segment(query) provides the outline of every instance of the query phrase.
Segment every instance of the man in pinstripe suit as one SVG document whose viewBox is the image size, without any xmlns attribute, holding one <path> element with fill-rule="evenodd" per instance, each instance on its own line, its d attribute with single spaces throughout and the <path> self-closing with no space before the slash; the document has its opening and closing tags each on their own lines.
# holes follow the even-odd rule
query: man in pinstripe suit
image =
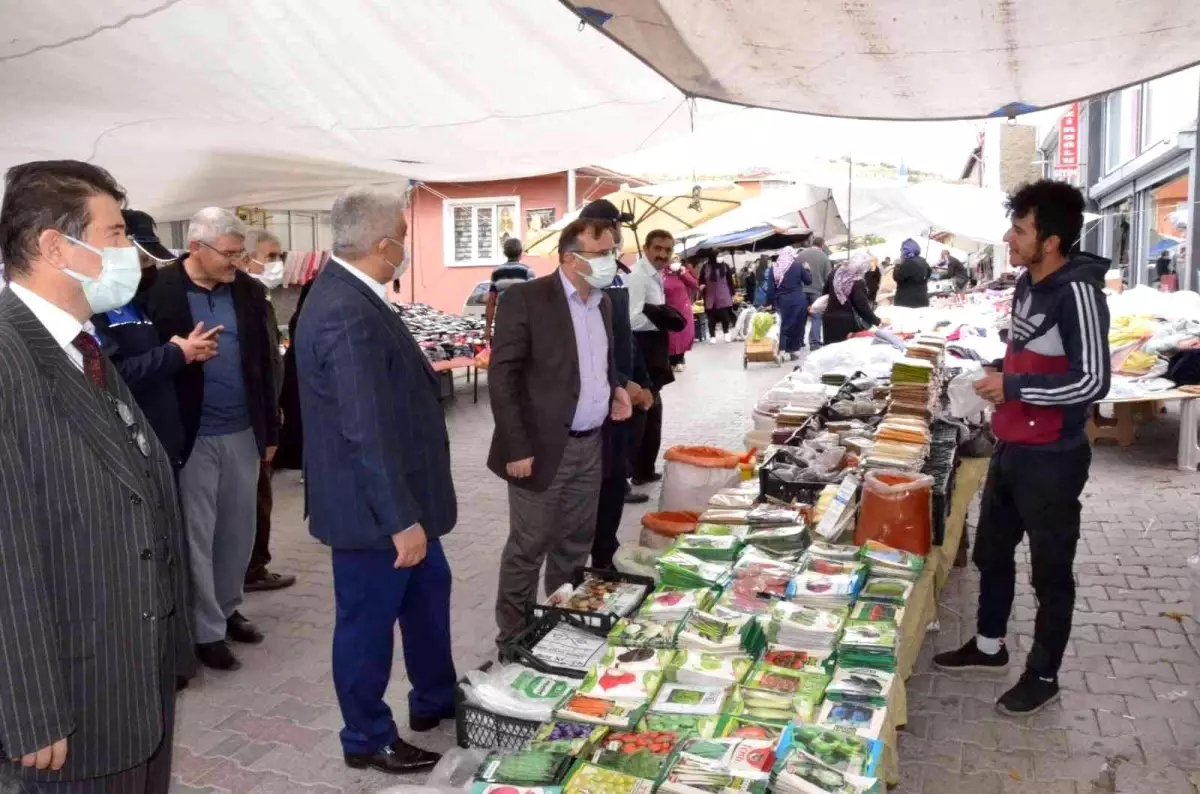
<svg viewBox="0 0 1200 794">
<path fill-rule="evenodd" d="M 176 649 L 192 646 L 185 614 L 184 573 L 176 563 L 183 537 L 171 463 L 119 374 L 102 353 L 88 318 L 128 301 L 139 277 L 119 209 L 125 194 L 106 171 L 82 162 L 60 161 L 23 164 L 9 170 L 0 218 L 0 247 L 11 286 L 0 294 L 0 757 L 0 793 L 143 794 L 168 791 L 173 730 Z"/>
</svg>

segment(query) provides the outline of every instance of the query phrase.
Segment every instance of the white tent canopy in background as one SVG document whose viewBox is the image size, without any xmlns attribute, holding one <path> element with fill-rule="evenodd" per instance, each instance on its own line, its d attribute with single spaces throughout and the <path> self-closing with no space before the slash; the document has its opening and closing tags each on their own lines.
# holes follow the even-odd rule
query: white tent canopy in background
<svg viewBox="0 0 1200 794">
<path fill-rule="evenodd" d="M 843 117 L 923 120 L 984 117 L 1049 107 L 1092 96 L 1200 62 L 1200 3 L 1163 0 L 870 0 L 855 2 L 802 2 L 779 0 L 562 0 L 689 95 L 758 107 Z"/>
<path fill-rule="evenodd" d="M 341 0 L 336 3 L 275 0 L 4 0 L 0 13 L 0 170 L 33 159 L 75 158 L 105 166 L 126 186 L 133 204 L 164 219 L 185 218 L 201 206 L 326 204 L 330 194 L 357 182 L 500 179 L 571 168 L 627 153 L 648 142 L 686 130 L 689 116 L 678 91 L 599 32 L 585 27 L 569 9 L 549 0 Z"/>
</svg>

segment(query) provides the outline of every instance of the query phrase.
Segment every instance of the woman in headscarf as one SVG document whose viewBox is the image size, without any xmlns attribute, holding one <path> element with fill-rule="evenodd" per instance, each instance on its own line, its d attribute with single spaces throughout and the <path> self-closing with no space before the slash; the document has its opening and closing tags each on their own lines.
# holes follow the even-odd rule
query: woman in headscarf
<svg viewBox="0 0 1200 794">
<path fill-rule="evenodd" d="M 928 283 L 932 273 L 930 266 L 921 255 L 920 246 L 911 238 L 905 240 L 901 246 L 901 261 L 894 269 L 894 276 L 897 287 L 893 303 L 897 306 L 917 308 L 929 306 Z"/>
<path fill-rule="evenodd" d="M 836 269 L 827 284 L 826 292 L 828 299 L 823 318 L 824 341 L 826 345 L 843 341 L 854 333 L 882 323 L 872 310 L 864 277 L 870 268 L 870 254 L 861 249 L 852 254 L 847 262 Z"/>
<path fill-rule="evenodd" d="M 694 323 L 693 302 L 699 287 L 698 283 L 689 271 L 678 261 L 672 261 L 663 275 L 664 291 L 667 304 L 678 311 L 686 321 L 683 331 L 668 331 L 670 363 L 675 372 L 681 372 L 685 363 L 685 354 L 692 349 L 695 334 Z"/>
<path fill-rule="evenodd" d="M 794 360 L 798 359 L 798 352 L 804 345 L 808 303 L 804 290 L 805 285 L 811 284 L 812 276 L 805 264 L 796 262 L 796 250 L 789 246 L 780 252 L 775 263 L 768 272 L 767 283 L 766 305 L 777 310 L 780 318 L 780 350 Z"/>
<path fill-rule="evenodd" d="M 706 312 L 710 343 L 714 343 L 718 340 L 717 331 L 718 324 L 722 328 L 725 342 L 730 341 L 730 330 L 735 321 L 733 309 L 734 302 L 733 298 L 736 291 L 733 271 L 729 265 L 718 260 L 716 255 L 710 255 L 707 263 L 702 267 L 699 281 L 704 293 L 704 303 Z"/>
</svg>

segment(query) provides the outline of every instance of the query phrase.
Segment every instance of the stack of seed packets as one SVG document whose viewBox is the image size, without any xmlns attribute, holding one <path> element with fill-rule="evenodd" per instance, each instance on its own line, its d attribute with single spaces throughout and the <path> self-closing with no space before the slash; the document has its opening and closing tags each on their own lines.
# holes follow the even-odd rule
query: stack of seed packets
<svg viewBox="0 0 1200 794">
<path fill-rule="evenodd" d="M 808 547 L 810 540 L 809 531 L 805 526 L 793 523 L 787 525 L 752 528 L 747 534 L 745 540 L 747 544 L 778 559 L 795 559 Z"/>
<path fill-rule="evenodd" d="M 679 536 L 674 542 L 673 548 L 708 562 L 731 563 L 735 560 L 742 545 L 741 541 L 733 535 L 705 535 L 688 534 Z"/>
<path fill-rule="evenodd" d="M 651 794 L 654 788 L 654 781 L 609 769 L 590 763 L 581 762 L 572 769 L 562 789 L 562 794 Z"/>
<path fill-rule="evenodd" d="M 714 718 L 721 714 L 729 689 L 722 686 L 701 686 L 673 683 L 665 683 L 660 688 L 656 697 L 650 707 L 650 714 Z"/>
<path fill-rule="evenodd" d="M 864 667 L 891 672 L 895 672 L 898 633 L 896 625 L 885 622 L 876 622 L 862 623 L 851 622 L 845 626 L 838 648 L 839 665 L 850 667 Z"/>
<path fill-rule="evenodd" d="M 741 682 L 753 664 L 748 656 L 740 655 L 717 654 L 691 650 L 680 650 L 675 652 L 664 669 L 665 680 L 683 685 L 729 687 Z"/>
<path fill-rule="evenodd" d="M 659 557 L 656 565 L 661 583 L 668 587 L 687 589 L 723 587 L 729 578 L 730 567 L 727 563 L 707 562 L 672 546 Z"/>
<path fill-rule="evenodd" d="M 683 741 L 669 762 L 659 783 L 658 790 L 661 794 L 764 794 L 775 761 L 774 746 L 772 741 L 735 738 L 718 739 L 691 739 Z"/>
<path fill-rule="evenodd" d="M 637 617 L 621 619 L 608 634 L 608 643 L 613 646 L 631 648 L 653 648 L 670 649 L 676 647 L 676 640 L 681 624 L 675 621 L 658 622 Z"/>
<path fill-rule="evenodd" d="M 903 607 L 877 602 L 859 600 L 851 610 L 849 619 L 854 622 L 865 623 L 879 622 L 888 623 L 899 628 L 901 624 L 905 611 Z"/>
<path fill-rule="evenodd" d="M 891 672 L 869 668 L 839 666 L 835 669 L 833 677 L 826 690 L 826 697 L 834 701 L 864 703 L 881 707 L 886 706 L 894 676 Z"/>
<path fill-rule="evenodd" d="M 792 724 L 784 730 L 777 748 L 778 758 L 772 783 L 774 792 L 843 792 L 846 779 L 863 788 L 852 788 L 848 791 L 872 791 L 881 772 L 883 745 L 880 741 L 863 738 L 853 734 L 812 726 Z M 802 781 L 796 780 L 801 774 L 808 779 Z"/>
<path fill-rule="evenodd" d="M 742 651 L 742 633 L 751 616 L 734 613 L 724 610 L 718 613 L 704 612 L 697 610 L 690 613 L 677 637 L 676 646 L 681 649 L 695 650 L 711 653 L 740 655 Z"/>
<path fill-rule="evenodd" d="M 702 609 L 713 595 L 712 591 L 705 589 L 679 589 L 660 587 L 646 598 L 638 612 L 638 617 L 654 621 L 683 621 L 693 609 Z"/>
<path fill-rule="evenodd" d="M 849 607 L 857 597 L 866 577 L 866 568 L 859 562 L 836 562 L 814 558 L 806 560 L 804 569 L 791 581 L 787 598 L 794 603 L 823 607 Z"/>
<path fill-rule="evenodd" d="M 743 541 L 749 529 L 748 525 L 743 524 L 739 525 L 729 524 L 699 523 L 692 534 L 698 536 L 731 536 Z"/>
<path fill-rule="evenodd" d="M 915 587 L 913 581 L 902 578 L 878 576 L 873 573 L 867 579 L 858 595 L 859 601 L 886 604 L 903 608 L 907 603 Z"/>
<path fill-rule="evenodd" d="M 826 699 L 815 724 L 825 729 L 844 731 L 868 739 L 879 739 L 886 717 L 886 706 L 874 706 L 864 702 L 840 701 Z"/>
<path fill-rule="evenodd" d="M 830 652 L 834 650 L 847 619 L 848 611 L 846 607 L 817 607 L 789 602 L 778 602 L 772 605 L 764 630 L 770 645 L 794 649 Z"/>
<path fill-rule="evenodd" d="M 593 668 L 582 681 L 578 690 L 579 694 L 592 697 L 644 704 L 654 697 L 662 681 L 663 674 L 658 671 L 635 672 L 627 669 L 598 667 Z"/>
<path fill-rule="evenodd" d="M 925 567 L 925 557 L 902 550 L 894 549 L 874 540 L 869 540 L 862 546 L 861 560 L 868 565 L 872 576 L 900 578 L 914 581 L 919 578 Z"/>
<path fill-rule="evenodd" d="M 609 731 L 607 727 L 555 720 L 543 724 L 528 746 L 529 749 L 557 753 L 562 753 L 576 757 L 587 755 L 602 741 Z"/>
<path fill-rule="evenodd" d="M 747 713 L 765 718 L 779 718 L 786 714 L 788 718 L 796 717 L 805 722 L 814 722 L 830 677 L 822 673 L 786 670 L 759 663 L 748 674 L 738 692 Z"/>
</svg>

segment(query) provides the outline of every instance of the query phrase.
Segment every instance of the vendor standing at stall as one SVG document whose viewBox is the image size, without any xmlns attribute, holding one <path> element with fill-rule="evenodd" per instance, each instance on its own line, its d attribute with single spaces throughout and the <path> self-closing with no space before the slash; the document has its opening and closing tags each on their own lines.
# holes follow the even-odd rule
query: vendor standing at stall
<svg viewBox="0 0 1200 794">
<path fill-rule="evenodd" d="M 806 264 L 797 262 L 797 252 L 790 245 L 780 252 L 770 274 L 767 285 L 766 304 L 776 310 L 780 317 L 780 351 L 794 361 L 798 359 L 798 352 L 804 345 L 804 333 L 808 307 L 808 299 L 805 289 L 812 281 L 813 277 Z"/>
<path fill-rule="evenodd" d="M 1015 287 L 1007 354 L 974 386 L 977 393 L 997 405 L 991 425 L 997 440 L 984 489 L 973 559 L 981 574 L 976 636 L 959 649 L 935 656 L 934 665 L 947 670 L 1006 668 L 1010 657 L 1004 643 L 1014 596 L 1016 573 L 1015 552 L 1024 534 L 1029 536 L 1033 587 L 1038 603 L 1032 648 L 1018 683 L 998 699 L 997 708 L 1003 714 L 1019 716 L 1035 713 L 1059 698 L 1058 672 L 1068 643 L 1075 601 L 1074 560 L 1080 532 L 1081 494 L 1088 480 L 1092 452 L 1085 431 L 1089 408 L 1107 393 L 1110 381 L 1108 334 L 1109 314 L 1103 290 L 1108 260 L 1071 250 L 1080 238 L 1085 200 L 1077 189 L 1065 183 L 1044 180 L 1021 188 L 1008 199 L 1012 226 L 1005 236 L 1011 264 L 1028 268 Z"/>
<path fill-rule="evenodd" d="M 911 239 L 906 239 L 901 246 L 901 261 L 894 269 L 893 274 L 896 285 L 896 290 L 893 302 L 895 306 L 916 308 L 929 306 L 928 283 L 932 274 L 931 268 L 922 255 L 919 244 Z"/>
</svg>

